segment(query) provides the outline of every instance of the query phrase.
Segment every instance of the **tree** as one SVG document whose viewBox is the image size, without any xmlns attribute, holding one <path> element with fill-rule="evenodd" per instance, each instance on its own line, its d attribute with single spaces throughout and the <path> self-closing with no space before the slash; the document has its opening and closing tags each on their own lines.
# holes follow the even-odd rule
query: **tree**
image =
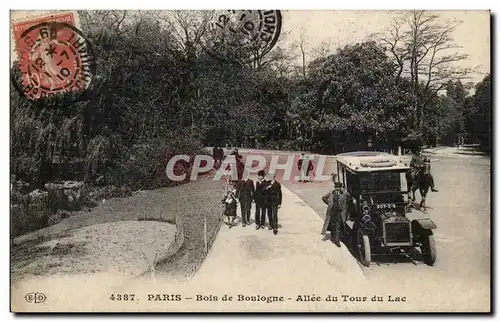
<svg viewBox="0 0 500 322">
<path fill-rule="evenodd" d="M 345 148 L 356 149 L 361 147 L 371 138 L 386 147 L 393 147 L 400 140 L 409 119 L 411 92 L 410 84 L 406 81 L 396 82 L 396 70 L 392 61 L 388 58 L 383 49 L 373 41 L 340 48 L 335 54 L 328 57 L 314 71 L 310 76 L 314 84 L 316 103 L 314 107 L 308 107 L 315 109 L 316 130 L 322 132 L 324 136 L 330 137 L 337 136 L 337 141 L 345 142 Z"/>
<path fill-rule="evenodd" d="M 466 98 L 467 94 L 465 88 L 459 79 L 455 82 L 450 80 L 446 86 L 447 107 L 447 112 L 444 116 L 448 125 L 448 130 L 445 135 L 445 139 L 442 143 L 450 145 L 451 144 L 463 144 L 465 132 L 465 121 L 464 116 L 466 105 Z"/>
<path fill-rule="evenodd" d="M 293 78 L 297 75 L 296 70 L 296 62 L 297 56 L 293 49 L 294 48 L 285 48 L 279 45 L 267 54 L 263 61 L 260 65 L 259 70 L 261 71 L 266 69 L 274 73 L 275 73 L 276 77 L 283 79 L 288 79 Z"/>
<path fill-rule="evenodd" d="M 306 51 L 307 43 L 305 33 L 305 29 L 301 29 L 300 36 L 299 40 L 295 41 L 294 46 L 298 48 L 300 52 L 301 62 L 301 71 L 300 73 L 303 79 L 307 78 L 306 77 L 307 64 L 306 61 Z"/>
<path fill-rule="evenodd" d="M 486 152 L 491 152 L 491 130 L 492 132 L 491 123 L 492 112 L 491 99 L 491 75 L 487 74 L 481 82 L 476 85 L 475 93 L 470 100 L 468 111 L 466 118 L 466 127 L 469 141 L 472 143 L 479 143 L 482 150 Z"/>
<path fill-rule="evenodd" d="M 397 78 L 408 77 L 412 83 L 413 103 L 413 127 L 422 129 L 426 118 L 425 112 L 426 107 L 432 100 L 435 94 L 445 87 L 449 80 L 453 81 L 465 78 L 471 70 L 458 67 L 456 63 L 465 59 L 469 56 L 453 51 L 460 48 L 455 44 L 453 38 L 453 33 L 460 22 L 452 21 L 442 21 L 439 15 L 425 11 L 412 11 L 394 19 L 387 33 L 378 36 L 382 45 L 386 46 L 388 52 L 393 58 L 397 67 Z"/>
<path fill-rule="evenodd" d="M 322 42 L 311 50 L 311 54 L 314 60 L 321 59 L 325 58 L 330 55 L 333 54 L 334 50 L 334 46 L 331 41 L 322 41 Z"/>
<path fill-rule="evenodd" d="M 199 55 L 203 45 L 203 38 L 213 20 L 215 16 L 213 11 L 201 11 L 177 10 L 169 13 L 166 17 L 168 28 L 173 35 L 177 46 L 181 49 L 184 54 L 186 59 L 190 62 Z"/>
</svg>

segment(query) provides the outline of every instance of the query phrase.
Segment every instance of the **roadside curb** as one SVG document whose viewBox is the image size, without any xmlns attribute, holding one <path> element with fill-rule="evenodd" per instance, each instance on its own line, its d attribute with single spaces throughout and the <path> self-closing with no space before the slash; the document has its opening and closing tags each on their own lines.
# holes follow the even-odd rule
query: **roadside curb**
<svg viewBox="0 0 500 322">
<path fill-rule="evenodd" d="M 210 240 L 208 241 L 207 246 L 207 250 L 205 254 L 204 255 L 203 260 L 196 264 L 190 273 L 188 277 L 188 279 L 193 279 L 201 268 L 202 268 L 208 257 L 215 241 L 220 231 L 221 225 L 222 227 L 223 220 L 220 220 L 217 225 L 217 226 L 214 231 L 214 233 Z"/>
<path fill-rule="evenodd" d="M 154 263 L 153 267 L 148 269 L 138 276 L 134 278 L 148 277 L 154 277 L 154 273 L 157 266 L 168 261 L 172 257 L 176 255 L 180 249 L 184 244 L 185 238 L 183 218 L 187 215 L 185 214 L 179 215 L 175 218 L 175 223 L 177 228 L 174 239 L 174 242 L 169 249 L 165 255 L 164 255 Z M 198 271 L 205 261 L 219 232 L 220 228 L 222 224 L 222 220 L 220 220 L 215 229 L 213 234 L 211 238 L 207 243 L 207 251 L 204 255 L 203 259 L 198 263 L 194 263 L 194 266 L 192 266 L 188 274 L 188 280 L 195 276 Z M 210 178 L 215 172 L 214 168 L 205 173 L 204 176 L 206 178 Z"/>
<path fill-rule="evenodd" d="M 155 259 L 153 263 L 143 271 L 132 278 L 135 279 L 147 276 L 153 277 L 155 273 L 155 269 L 158 264 L 167 260 L 171 257 L 175 255 L 184 243 L 184 230 L 182 218 L 182 215 L 178 215 L 175 219 L 176 233 L 175 231 L 174 239 L 173 243 L 170 245 L 165 254 L 162 255 L 160 254 L 161 257 Z"/>
<path fill-rule="evenodd" d="M 353 260 L 343 263 L 349 265 L 349 271 L 357 275 L 366 280 L 367 278 L 366 276 L 358 264 L 356 260 L 353 259 L 352 255 L 347 248 L 345 244 L 339 249 L 342 253 L 342 257 L 349 258 Z M 292 196 L 295 200 L 288 201 L 291 203 L 297 203 L 298 201 L 303 203 L 304 210 L 307 212 L 312 213 L 316 216 L 322 221 L 324 220 L 319 213 L 318 213 L 303 200 L 299 196 L 289 189 L 283 185 L 281 185 L 282 191 L 283 189 L 284 194 L 288 194 Z M 322 235 L 320 233 L 321 227 L 318 227 L 318 239 L 320 239 Z M 333 245 L 332 248 L 333 250 Z M 337 249 L 339 248 L 334 248 Z"/>
</svg>

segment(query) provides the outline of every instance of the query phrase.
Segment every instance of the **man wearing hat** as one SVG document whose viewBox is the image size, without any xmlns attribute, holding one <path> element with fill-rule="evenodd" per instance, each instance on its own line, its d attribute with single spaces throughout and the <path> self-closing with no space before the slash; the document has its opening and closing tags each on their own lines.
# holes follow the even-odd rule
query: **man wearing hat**
<svg viewBox="0 0 500 322">
<path fill-rule="evenodd" d="M 260 170 L 257 174 L 258 178 L 256 182 L 255 190 L 254 194 L 255 210 L 255 217 L 256 229 L 264 228 L 267 208 L 266 205 L 266 196 L 265 192 L 266 188 L 270 183 L 264 179 L 266 174 L 264 170 Z"/>
<path fill-rule="evenodd" d="M 275 235 L 278 233 L 278 210 L 281 206 L 282 198 L 282 194 L 281 185 L 277 180 L 276 182 L 276 177 L 274 173 L 269 173 L 269 184 L 266 188 L 265 193 L 266 196 L 265 201 L 266 199 L 267 212 L 269 220 L 269 230 L 272 230 Z"/>
<path fill-rule="evenodd" d="M 242 220 L 242 226 L 244 227 L 250 223 L 250 218 L 251 208 L 252 202 L 254 198 L 254 193 L 255 189 L 253 180 L 247 178 L 244 180 L 240 180 L 236 187 L 236 197 L 240 201 Z"/>
<path fill-rule="evenodd" d="M 347 191 L 343 188 L 343 184 L 340 182 L 335 182 L 334 185 L 335 189 L 322 197 L 323 202 L 328 205 L 324 223 L 321 234 L 325 235 L 328 229 L 331 233 L 330 237 L 332 242 L 339 247 L 341 247 L 340 241 L 344 234 L 344 227 L 347 217 L 349 195 Z"/>
</svg>

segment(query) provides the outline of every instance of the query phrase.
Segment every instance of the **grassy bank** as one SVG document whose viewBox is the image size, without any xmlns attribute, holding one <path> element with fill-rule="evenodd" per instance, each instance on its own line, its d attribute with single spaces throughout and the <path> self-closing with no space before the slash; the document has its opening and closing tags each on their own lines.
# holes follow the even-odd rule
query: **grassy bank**
<svg viewBox="0 0 500 322">
<path fill-rule="evenodd" d="M 207 179 L 190 182 L 179 186 L 154 190 L 137 192 L 134 196 L 123 198 L 113 198 L 88 212 L 81 212 L 63 220 L 57 224 L 14 239 L 11 255 L 12 265 L 18 269 L 33 263 L 23 255 L 27 249 L 32 249 L 48 242 L 68 235 L 70 231 L 84 227 L 110 222 L 129 220 L 156 220 L 173 224 L 177 215 L 183 216 L 183 223 L 185 234 L 185 241 L 178 253 L 169 259 L 169 263 L 160 263 L 157 269 L 157 274 L 185 275 L 204 259 L 203 224 L 205 215 L 207 219 L 209 240 L 214 235 L 220 219 L 221 206 L 219 202 L 224 190 L 223 182 Z M 69 260 L 75 255 L 70 250 L 58 255 L 65 256 Z M 115 238 L 120 239 L 128 238 L 125 234 Z"/>
<path fill-rule="evenodd" d="M 188 278 L 197 270 L 205 258 L 204 245 L 204 219 L 207 218 L 207 240 L 212 241 L 218 231 L 221 220 L 222 207 L 220 200 L 224 192 L 224 185 L 222 181 L 204 180 L 195 185 L 189 184 L 193 187 L 180 197 L 184 206 L 184 243 L 177 253 L 170 258 L 158 264 L 156 268 L 156 275 L 170 276 L 178 278 Z"/>
</svg>

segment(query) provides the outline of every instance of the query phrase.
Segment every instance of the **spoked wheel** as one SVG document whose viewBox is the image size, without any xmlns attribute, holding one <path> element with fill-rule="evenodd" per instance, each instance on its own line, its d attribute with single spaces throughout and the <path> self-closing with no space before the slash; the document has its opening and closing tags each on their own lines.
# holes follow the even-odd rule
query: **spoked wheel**
<svg viewBox="0 0 500 322">
<path fill-rule="evenodd" d="M 359 259 L 363 265 L 368 267 L 370 265 L 371 261 L 371 248 L 369 239 L 368 235 L 365 234 L 362 229 L 359 228 L 357 231 L 357 243 Z"/>
<path fill-rule="evenodd" d="M 422 244 L 421 249 L 423 256 L 424 261 L 427 265 L 432 266 L 433 266 L 436 260 L 436 250 L 434 238 L 432 234 L 433 233 L 429 233 L 424 235 L 423 234 L 421 242 Z"/>
</svg>

